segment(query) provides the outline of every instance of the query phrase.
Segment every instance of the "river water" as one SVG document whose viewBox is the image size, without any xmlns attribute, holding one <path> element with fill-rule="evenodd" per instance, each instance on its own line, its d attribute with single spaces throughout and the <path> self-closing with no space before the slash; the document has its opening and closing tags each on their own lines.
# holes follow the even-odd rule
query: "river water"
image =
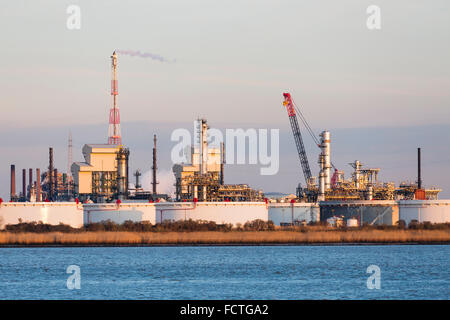
<svg viewBox="0 0 450 320">
<path fill-rule="evenodd" d="M 0 299 L 450 299 L 450 245 L 354 245 L 348 246 L 236 246 L 166 247 L 84 247 L 0 248 Z"/>
</svg>

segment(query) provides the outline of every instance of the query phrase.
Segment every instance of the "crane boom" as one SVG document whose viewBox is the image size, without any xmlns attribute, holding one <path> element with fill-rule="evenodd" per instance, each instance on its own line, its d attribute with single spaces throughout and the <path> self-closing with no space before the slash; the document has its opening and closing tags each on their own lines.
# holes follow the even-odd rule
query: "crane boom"
<svg viewBox="0 0 450 320">
<path fill-rule="evenodd" d="M 306 153 L 301 134 L 295 109 L 290 93 L 283 93 L 284 99 L 283 105 L 286 106 L 292 130 L 302 168 L 305 180 L 307 185 L 312 175 Z"/>
</svg>

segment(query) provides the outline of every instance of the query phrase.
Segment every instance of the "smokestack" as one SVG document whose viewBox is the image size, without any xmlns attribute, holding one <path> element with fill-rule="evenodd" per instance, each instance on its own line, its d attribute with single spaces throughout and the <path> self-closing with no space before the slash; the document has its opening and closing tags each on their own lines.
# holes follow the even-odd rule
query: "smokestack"
<svg viewBox="0 0 450 320">
<path fill-rule="evenodd" d="M 418 153 L 418 189 L 422 189 L 421 171 L 421 148 L 419 148 L 417 149 Z"/>
<path fill-rule="evenodd" d="M 10 192 L 10 200 L 13 201 L 14 201 L 16 195 L 15 192 L 16 188 L 15 187 L 15 165 L 12 164 L 11 167 L 11 178 L 10 185 L 11 189 Z"/>
<path fill-rule="evenodd" d="M 223 142 L 221 142 L 221 157 L 220 174 L 220 184 L 223 185 L 224 185 L 224 173 L 225 155 L 225 147 Z"/>
<path fill-rule="evenodd" d="M 38 167 L 36 170 L 36 201 L 39 202 L 41 201 L 41 191 L 40 170 Z"/>
<path fill-rule="evenodd" d="M 157 166 L 157 154 L 156 145 L 157 141 L 156 134 L 154 136 L 153 159 L 153 164 L 152 168 L 153 180 L 152 184 L 153 188 L 153 194 L 156 195 L 157 193 L 157 187 L 156 189 L 157 182 L 156 178 Z"/>
<path fill-rule="evenodd" d="M 53 148 L 50 147 L 49 150 L 49 169 L 48 167 L 49 188 L 48 197 L 50 201 L 53 199 L 53 170 Z"/>
<path fill-rule="evenodd" d="M 26 194 L 27 196 L 26 191 L 26 169 L 23 169 L 22 172 L 22 196 L 25 201 L 26 198 Z"/>
<path fill-rule="evenodd" d="M 33 187 L 33 177 L 32 179 L 33 173 L 32 173 L 33 171 L 30 167 L 29 169 L 29 199 L 31 196 L 31 191 Z"/>
</svg>

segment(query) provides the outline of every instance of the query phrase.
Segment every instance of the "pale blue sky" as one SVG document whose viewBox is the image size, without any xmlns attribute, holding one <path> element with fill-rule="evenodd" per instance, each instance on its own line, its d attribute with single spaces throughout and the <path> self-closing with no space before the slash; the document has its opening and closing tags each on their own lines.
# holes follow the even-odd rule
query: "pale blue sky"
<svg viewBox="0 0 450 320">
<path fill-rule="evenodd" d="M 66 141 L 69 128 L 74 131 L 74 160 L 81 160 L 81 143 L 106 141 L 109 106 L 110 55 L 114 49 L 148 52 L 177 60 L 172 64 L 137 57 L 119 56 L 119 103 L 123 124 L 144 123 L 149 135 L 188 124 L 200 115 L 216 126 L 279 128 L 285 131 L 286 158 L 292 159 L 289 170 L 300 173 L 268 178 L 238 174 L 239 168 L 229 170 L 229 175 L 246 181 L 227 181 L 231 183 L 249 182 L 268 191 L 272 185 L 285 192 L 292 190 L 294 182 L 302 179 L 286 113 L 281 104 L 283 90 L 290 90 L 317 133 L 322 129 L 359 134 L 351 127 L 366 130 L 377 148 L 377 163 L 367 148 L 359 146 L 351 153 L 353 140 L 340 141 L 341 151 L 333 149 L 348 174 L 351 168 L 345 165 L 357 156 L 364 164 L 370 153 L 371 166 L 389 167 L 389 163 L 402 163 L 420 142 L 430 158 L 442 160 L 429 168 L 429 182 L 450 190 L 450 154 L 448 140 L 450 124 L 450 39 L 449 1 L 421 1 L 126 1 L 22 1 L 2 0 L 0 15 L 0 94 L 0 154 L 0 196 L 8 199 L 9 163 L 16 163 L 18 169 L 38 166 L 45 167 L 48 146 L 55 145 L 60 168 L 66 168 Z M 366 9 L 371 3 L 381 7 L 381 31 L 368 30 Z M 81 30 L 68 30 L 66 9 L 71 3 L 81 7 Z M 129 140 L 139 137 L 131 134 L 123 140 L 133 146 L 136 155 L 146 153 L 148 145 Z M 408 179 L 408 172 L 392 170 L 386 180 Z M 317 153 L 313 148 L 309 161 L 316 172 Z M 402 139 L 386 136 L 385 132 L 403 132 Z M 86 127 L 93 128 L 89 137 L 82 129 Z M 147 163 L 140 159 L 133 159 L 142 167 Z M 398 148 L 398 143 L 403 143 L 408 149 Z M 161 165 L 169 170 L 172 164 Z M 55 135 L 48 134 L 54 128 Z"/>
</svg>

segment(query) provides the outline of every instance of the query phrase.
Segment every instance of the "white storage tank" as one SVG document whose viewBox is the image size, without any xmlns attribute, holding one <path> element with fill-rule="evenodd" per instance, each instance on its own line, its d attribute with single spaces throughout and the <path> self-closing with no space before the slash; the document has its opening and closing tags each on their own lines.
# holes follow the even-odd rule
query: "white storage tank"
<svg viewBox="0 0 450 320">
<path fill-rule="evenodd" d="M 132 203 L 134 202 L 126 203 L 123 202 L 119 204 L 114 203 L 84 204 L 84 224 L 96 223 L 110 221 L 118 224 L 122 224 L 126 221 L 141 222 L 148 222 L 152 224 L 156 224 L 155 211 L 155 204 L 143 202 L 141 203 Z"/>
<path fill-rule="evenodd" d="M 346 223 L 347 227 L 358 227 L 358 220 L 353 218 L 350 218 L 346 220 Z"/>
<path fill-rule="evenodd" d="M 4 229 L 5 225 L 10 224 L 18 224 L 20 221 L 29 223 L 30 222 L 41 222 L 45 224 L 57 225 L 61 223 L 68 225 L 75 228 L 83 227 L 83 206 L 74 202 L 9 202 L 0 204 L 0 229 Z"/>
<path fill-rule="evenodd" d="M 399 219 L 405 221 L 407 225 L 413 220 L 417 220 L 420 224 L 427 221 L 433 223 L 450 223 L 450 200 L 400 200 L 399 203 Z"/>
<path fill-rule="evenodd" d="M 343 224 L 343 219 L 339 217 L 334 216 L 332 217 L 331 217 L 326 220 L 328 225 L 334 227 L 341 227 Z"/>
<path fill-rule="evenodd" d="M 267 205 L 262 202 L 208 202 L 188 203 L 176 202 L 174 203 L 160 203 L 156 204 L 156 223 L 164 221 L 168 221 L 187 220 L 191 219 L 195 221 L 199 220 L 216 222 L 218 224 L 233 224 L 235 227 L 238 223 L 243 225 L 247 222 L 259 219 L 259 220 L 268 221 L 268 214 Z"/>
<path fill-rule="evenodd" d="M 320 209 L 318 205 L 311 203 L 268 203 L 268 219 L 274 222 L 275 225 L 279 226 L 282 224 L 291 223 L 298 224 L 302 222 L 308 223 L 313 222 L 320 222 Z"/>
</svg>

